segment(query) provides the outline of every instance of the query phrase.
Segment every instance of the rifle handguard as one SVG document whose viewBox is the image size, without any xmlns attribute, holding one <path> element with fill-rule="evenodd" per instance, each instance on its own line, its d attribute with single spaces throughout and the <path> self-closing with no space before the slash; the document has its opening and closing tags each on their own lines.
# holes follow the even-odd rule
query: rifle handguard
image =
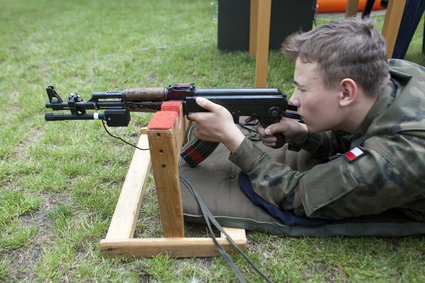
<svg viewBox="0 0 425 283">
<path fill-rule="evenodd" d="M 149 88 L 129 88 L 124 91 L 124 94 L 125 100 L 130 101 L 150 101 L 148 100 L 157 101 L 163 101 L 167 100 L 167 89 L 164 87 L 151 87 Z"/>
</svg>

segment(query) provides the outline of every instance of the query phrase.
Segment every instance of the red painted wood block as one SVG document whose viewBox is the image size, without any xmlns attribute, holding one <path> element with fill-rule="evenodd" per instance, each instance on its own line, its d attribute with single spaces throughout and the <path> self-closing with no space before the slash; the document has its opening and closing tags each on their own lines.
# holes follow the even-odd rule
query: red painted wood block
<svg viewBox="0 0 425 283">
<path fill-rule="evenodd" d="M 171 101 L 167 101 L 163 103 L 162 103 L 161 107 L 161 111 L 174 111 L 178 113 L 178 116 L 180 116 L 181 106 L 182 103 L 181 102 Z"/>
<path fill-rule="evenodd" d="M 149 123 L 147 127 L 150 130 L 163 130 L 172 129 L 175 122 L 178 116 L 176 111 L 159 111 L 154 114 L 154 115 Z"/>
</svg>

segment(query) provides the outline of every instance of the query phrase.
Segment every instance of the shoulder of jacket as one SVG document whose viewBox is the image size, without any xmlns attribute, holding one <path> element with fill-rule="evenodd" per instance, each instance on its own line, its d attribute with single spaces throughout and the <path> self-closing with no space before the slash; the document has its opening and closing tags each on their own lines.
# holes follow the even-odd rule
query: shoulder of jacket
<svg viewBox="0 0 425 283">
<path fill-rule="evenodd" d="M 388 61 L 390 72 L 390 73 L 392 77 L 405 82 L 409 81 L 412 77 L 414 77 L 419 81 L 425 83 L 425 67 L 422 66 L 418 64 L 408 61 L 400 59 L 389 59 Z"/>
</svg>

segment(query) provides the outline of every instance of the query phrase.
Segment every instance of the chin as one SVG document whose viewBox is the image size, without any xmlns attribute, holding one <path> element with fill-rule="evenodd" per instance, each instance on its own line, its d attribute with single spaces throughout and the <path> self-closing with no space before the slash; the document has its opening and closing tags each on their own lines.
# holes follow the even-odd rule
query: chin
<svg viewBox="0 0 425 283">
<path fill-rule="evenodd" d="M 314 132 L 314 127 L 310 124 L 307 122 L 303 120 L 303 122 L 306 126 L 308 131 L 310 132 Z"/>
<path fill-rule="evenodd" d="M 325 131 L 325 129 L 322 129 L 318 127 L 315 127 L 311 125 L 306 124 L 307 128 L 310 133 L 315 133 Z"/>
</svg>

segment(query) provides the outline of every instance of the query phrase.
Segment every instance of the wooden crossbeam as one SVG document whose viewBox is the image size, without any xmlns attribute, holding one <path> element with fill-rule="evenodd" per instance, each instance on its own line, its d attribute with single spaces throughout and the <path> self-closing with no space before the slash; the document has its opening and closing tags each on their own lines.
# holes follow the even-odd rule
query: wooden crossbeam
<svg viewBox="0 0 425 283">
<path fill-rule="evenodd" d="M 195 257 L 214 257 L 220 255 L 211 238 L 191 237 L 179 237 L 175 238 L 148 238 L 112 239 L 110 240 L 106 239 L 101 241 L 101 247 L 102 251 L 112 256 L 147 257 L 154 257 L 160 255 L 166 255 L 172 257 L 182 258 Z M 246 249 L 247 245 L 247 241 L 244 229 L 224 228 L 227 233 L 232 237 L 233 241 L 242 249 Z M 233 248 L 223 235 L 216 240 L 227 250 L 229 251 Z"/>
</svg>

